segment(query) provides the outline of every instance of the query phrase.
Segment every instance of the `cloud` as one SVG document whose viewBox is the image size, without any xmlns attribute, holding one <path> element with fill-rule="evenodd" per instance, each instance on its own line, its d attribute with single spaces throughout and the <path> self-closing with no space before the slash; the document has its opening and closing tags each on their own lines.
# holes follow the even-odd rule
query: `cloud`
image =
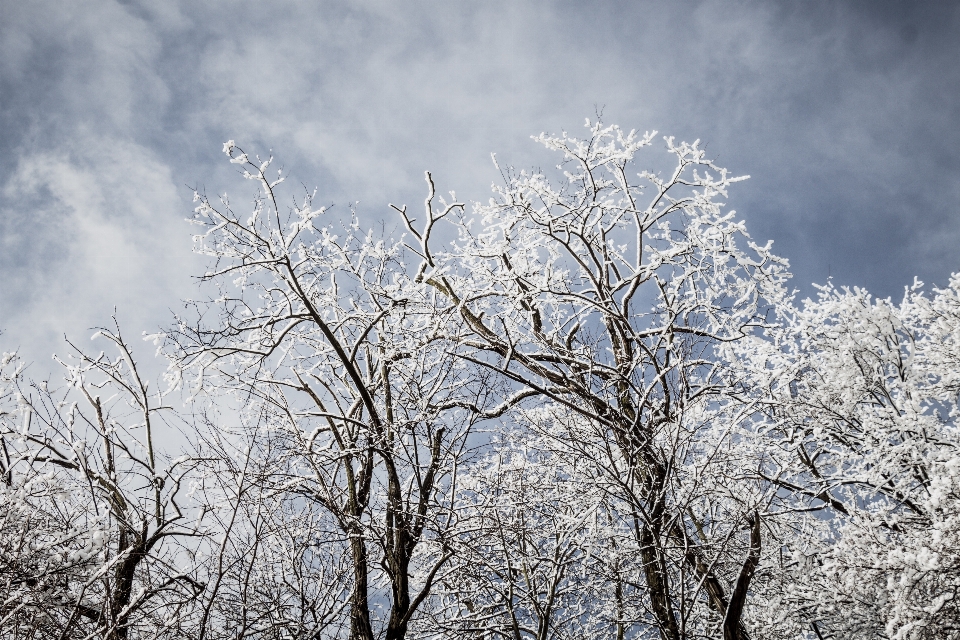
<svg viewBox="0 0 960 640">
<path fill-rule="evenodd" d="M 32 327 L 78 326 L 95 317 L 103 323 L 113 306 L 151 327 L 170 321 L 166 310 L 191 291 L 188 229 L 181 222 L 191 211 L 189 184 L 242 201 L 252 192 L 219 152 L 223 141 L 234 138 L 249 152 L 277 155 L 292 188 L 318 186 L 322 204 L 361 201 L 360 212 L 370 222 L 388 215 L 387 202 L 416 203 L 423 198 L 422 170 L 433 169 L 441 190 L 455 189 L 461 198 L 484 200 L 497 176 L 488 154 L 520 167 L 552 165 L 557 160 L 528 140 L 531 133 L 577 129 L 601 107 L 608 122 L 704 141 L 722 166 L 754 177 L 731 192 L 731 201 L 758 239 L 775 238 L 779 252 L 791 259 L 799 286 L 828 277 L 894 296 L 915 275 L 942 283 L 958 266 L 960 170 L 960 46 L 954 41 L 960 14 L 950 3 L 719 2 L 586 3 L 294 2 L 153 3 L 88 0 L 81 3 L 9 3 L 0 10 L 0 127 L 10 134 L 0 141 L 2 282 L 5 304 L 0 319 L 9 339 L 23 340 Z"/>
<path fill-rule="evenodd" d="M 3 224 L 3 278 L 0 295 L 4 301 L 5 340 L 19 346 L 34 357 L 60 343 L 65 333 L 76 339 L 87 333 L 89 328 L 106 323 L 115 309 L 135 333 L 153 326 L 181 296 L 189 295 L 189 274 L 199 269 L 187 243 L 188 227 L 176 213 L 182 207 L 167 166 L 156 159 L 149 150 L 126 141 L 89 137 L 74 140 L 71 151 L 25 153 L 2 190 L 5 202 L 31 203 L 30 207 L 0 207 Z"/>
</svg>

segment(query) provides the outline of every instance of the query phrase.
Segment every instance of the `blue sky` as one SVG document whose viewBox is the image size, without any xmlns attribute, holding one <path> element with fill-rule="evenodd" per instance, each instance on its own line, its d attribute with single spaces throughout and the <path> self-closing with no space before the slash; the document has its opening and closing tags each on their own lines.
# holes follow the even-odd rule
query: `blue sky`
<svg viewBox="0 0 960 640">
<path fill-rule="evenodd" d="M 757 240 L 774 239 L 777 251 L 791 261 L 796 287 L 809 295 L 811 281 L 855 285 L 895 298 L 914 277 L 944 285 L 960 259 L 960 3 L 775 1 L 755 2 L 208 2 L 83 0 L 62 2 L 0 0 L 0 320 L 2 351 L 17 348 L 43 368 L 65 334 L 81 339 L 116 311 L 130 336 L 165 325 L 180 299 L 196 295 L 191 277 L 203 268 L 190 251 L 191 188 L 196 185 L 243 203 L 252 191 L 220 153 L 224 140 L 235 139 L 247 152 L 273 153 L 293 182 L 318 188 L 318 201 L 346 208 L 354 200 L 369 223 L 389 216 L 388 204 L 423 200 L 423 170 L 432 170 L 442 191 L 455 189 L 460 199 L 485 200 L 496 174 L 489 154 L 520 168 L 556 162 L 528 138 L 540 132 L 576 131 L 602 107 L 605 122 L 704 142 L 719 165 L 753 178 L 732 188 L 730 201 Z"/>
</svg>

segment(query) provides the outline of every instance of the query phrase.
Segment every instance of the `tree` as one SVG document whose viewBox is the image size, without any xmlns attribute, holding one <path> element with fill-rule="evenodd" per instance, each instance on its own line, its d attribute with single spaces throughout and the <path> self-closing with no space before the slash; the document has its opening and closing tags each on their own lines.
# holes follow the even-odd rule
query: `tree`
<svg viewBox="0 0 960 640">
<path fill-rule="evenodd" d="M 432 211 L 432 180 L 426 219 L 421 228 L 400 208 L 421 260 L 415 280 L 427 283 L 459 314 L 467 334 L 457 340 L 458 357 L 511 383 L 511 391 L 530 393 L 552 417 L 523 420 L 570 458 L 591 461 L 606 492 L 618 501 L 616 513 L 630 523 L 641 559 L 646 622 L 669 640 L 716 632 L 727 638 L 747 638 L 742 611 L 761 553 L 761 520 L 769 488 L 751 478 L 727 488 L 722 485 L 738 475 L 722 452 L 735 446 L 732 427 L 718 424 L 718 417 L 737 420 L 736 401 L 726 393 L 731 378 L 716 350 L 768 325 L 767 314 L 786 298 L 784 262 L 749 239 L 743 226 L 719 202 L 735 179 L 711 163 L 697 144 L 666 142 L 675 163 L 666 176 L 644 170 L 638 183 L 630 176 L 633 157 L 655 137 L 588 122 L 588 139 L 540 135 L 536 140 L 563 155 L 564 181 L 552 187 L 544 173 L 508 172 L 496 199 L 455 220 L 459 240 L 449 249 L 435 246 L 430 229 L 451 210 Z"/>
<path fill-rule="evenodd" d="M 177 637 L 182 625 L 188 622 L 204 586 L 194 578 L 190 554 L 183 545 L 198 535 L 183 508 L 182 481 L 191 466 L 188 458 L 174 458 L 156 447 L 157 432 L 175 427 L 163 417 L 168 408 L 163 393 L 150 393 L 119 330 L 100 329 L 97 336 L 109 342 L 117 357 L 91 356 L 75 348 L 72 357 L 59 361 L 65 369 L 67 388 L 54 390 L 47 381 L 26 385 L 17 355 L 5 353 L 2 397 L 5 404 L 0 422 L 4 508 L 0 517 L 0 617 L 5 638 L 34 637 L 75 638 L 96 636 L 111 639 Z"/>
<path fill-rule="evenodd" d="M 790 526 L 803 534 L 784 540 L 786 581 L 777 597 L 789 615 L 779 616 L 780 632 L 788 635 L 811 621 L 820 637 L 924 639 L 959 637 L 957 591 L 960 581 L 958 475 L 960 452 L 957 423 L 960 382 L 960 279 L 955 274 L 948 287 L 925 294 L 919 281 L 907 290 L 899 307 L 888 300 L 873 300 L 866 291 L 821 287 L 819 298 L 783 314 L 787 322 L 767 340 L 754 340 L 737 345 L 738 354 L 751 376 L 764 410 L 750 435 L 767 454 L 763 477 L 781 489 L 794 516 Z M 802 523 L 797 516 L 804 512 L 818 515 Z"/>
<path fill-rule="evenodd" d="M 272 159 L 251 158 L 231 141 L 223 151 L 259 189 L 250 213 L 237 214 L 225 194 L 216 203 L 197 191 L 195 248 L 212 262 L 200 281 L 204 299 L 188 302 L 170 330 L 152 336 L 170 361 L 167 390 L 150 393 L 118 328 L 98 332 L 118 356 L 75 354 L 65 361 L 67 388 L 27 380 L 15 354 L 0 362 L 0 637 L 253 639 L 324 638 L 627 639 L 959 638 L 957 594 L 960 583 L 960 492 L 957 421 L 960 386 L 960 276 L 928 295 L 917 283 L 898 306 L 860 291 L 823 287 L 819 300 L 794 305 L 785 261 L 752 240 L 723 201 L 736 179 L 710 161 L 699 145 L 666 141 L 666 154 L 652 154 L 654 136 L 587 121 L 587 138 L 539 135 L 535 140 L 563 157 L 557 174 L 500 169 L 505 181 L 486 205 L 441 198 L 430 173 L 422 215 L 393 205 L 399 231 L 365 231 L 355 211 L 313 207 L 315 193 L 305 192 L 282 206 L 283 179 L 267 177 Z M 185 431 L 186 456 L 159 445 L 158 429 Z M 172 410 L 177 391 L 187 394 L 183 409 Z"/>
<path fill-rule="evenodd" d="M 409 235 L 401 240 L 361 232 L 356 218 L 320 225 L 328 212 L 313 208 L 311 193 L 282 213 L 275 190 L 283 180 L 266 178 L 270 160 L 254 162 L 230 141 L 223 150 L 262 188 L 249 219 L 236 216 L 224 196 L 218 208 L 198 192 L 197 222 L 205 227 L 197 248 L 215 261 L 205 278 L 218 292 L 167 335 L 179 376 L 196 375 L 195 389 L 232 393 L 243 402 L 250 422 L 280 438 L 276 467 L 284 468 L 286 489 L 326 509 L 349 542 L 353 579 L 349 597 L 351 637 L 372 638 L 381 623 L 387 638 L 401 638 L 441 572 L 470 556 L 457 551 L 469 543 L 458 501 L 456 471 L 467 462 L 467 442 L 475 422 L 506 414 L 551 443 L 558 460 L 588 460 L 600 487 L 616 504 L 607 511 L 616 528 L 631 531 L 642 562 L 643 588 L 630 588 L 639 622 L 672 639 L 717 629 L 727 638 L 746 638 L 742 609 L 761 554 L 760 522 L 765 490 L 754 482 L 721 491 L 716 482 L 731 478 L 728 458 L 716 453 L 731 444 L 732 430 L 716 427 L 716 416 L 735 417 L 717 348 L 765 325 L 767 309 L 785 297 L 783 261 L 749 240 L 742 225 L 718 203 L 734 179 L 712 164 L 697 145 L 666 143 L 675 162 L 666 179 L 647 170 L 638 184 L 627 176 L 635 154 L 654 139 L 589 122 L 589 139 L 539 137 L 543 145 L 562 152 L 569 167 L 563 187 L 552 188 L 543 174 L 509 173 L 497 200 L 468 214 L 463 203 L 437 198 L 430 174 L 422 224 L 397 206 Z M 459 236 L 451 247 L 436 246 L 439 222 L 450 221 Z M 388 619 L 373 620 L 374 598 L 390 602 Z M 382 577 L 389 590 L 375 594 L 371 585 Z M 537 628 L 552 629 L 553 621 L 542 619 Z"/>
<path fill-rule="evenodd" d="M 327 209 L 314 209 L 310 193 L 284 213 L 275 193 L 283 178 L 267 179 L 269 160 L 255 163 L 230 141 L 223 150 L 262 189 L 250 218 L 238 218 L 224 197 L 219 208 L 199 192 L 195 221 L 205 229 L 197 239 L 197 250 L 213 258 L 214 266 L 202 279 L 218 291 L 207 303 L 193 305 L 196 313 L 179 317 L 177 327 L 166 335 L 175 365 L 175 384 L 192 375 L 197 393 L 230 394 L 240 402 L 248 425 L 271 436 L 269 466 L 277 470 L 269 482 L 306 504 L 322 508 L 339 530 L 339 537 L 348 548 L 353 582 L 344 594 L 331 593 L 332 598 L 347 597 L 350 635 L 357 639 L 404 638 L 410 621 L 430 592 L 435 575 L 449 559 L 457 469 L 464 459 L 472 426 L 479 420 L 500 416 L 516 399 L 490 405 L 499 385 L 493 375 L 476 372 L 450 353 L 460 339 L 457 313 L 433 289 L 408 273 L 410 263 L 400 242 L 361 232 L 355 216 L 321 227 Z M 379 602 L 389 602 L 387 619 L 378 619 Z M 430 568 L 413 581 L 417 562 Z M 444 215 L 463 206 L 455 202 L 446 206 Z"/>
<path fill-rule="evenodd" d="M 564 638 L 625 637 L 628 630 L 636 631 L 643 617 L 634 604 L 641 599 L 638 582 L 642 579 L 632 532 L 615 511 L 590 460 L 574 461 L 554 451 L 551 442 L 539 440 L 526 430 L 516 430 L 500 436 L 489 454 L 463 474 L 460 518 L 466 523 L 453 560 L 438 578 L 438 587 L 418 628 L 423 637 L 506 638 Z"/>
<path fill-rule="evenodd" d="M 198 640 L 249 638 L 266 639 L 343 637 L 348 631 L 343 626 L 343 612 L 350 583 L 349 546 L 329 516 L 321 508 L 283 486 L 289 471 L 272 451 L 277 443 L 270 433 L 238 432 L 224 428 L 226 420 L 210 420 L 195 452 L 200 466 L 192 481 L 196 501 L 201 502 L 203 527 L 208 534 L 205 561 L 201 564 L 207 586 L 203 596 L 203 609 L 190 633 Z"/>
</svg>

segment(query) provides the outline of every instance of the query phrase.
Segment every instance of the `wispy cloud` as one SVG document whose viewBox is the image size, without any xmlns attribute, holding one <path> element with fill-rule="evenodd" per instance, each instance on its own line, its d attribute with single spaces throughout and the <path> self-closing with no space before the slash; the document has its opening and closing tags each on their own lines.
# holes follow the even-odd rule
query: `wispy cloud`
<svg viewBox="0 0 960 640">
<path fill-rule="evenodd" d="M 6 340 L 47 351 L 60 334 L 106 321 L 115 305 L 137 332 L 169 321 L 167 309 L 190 292 L 197 262 L 189 256 L 190 186 L 230 192 L 236 203 L 251 191 L 219 153 L 223 140 L 234 138 L 250 152 L 275 153 L 295 183 L 319 187 L 323 203 L 361 200 L 360 212 L 370 220 L 387 215 L 386 202 L 420 201 L 423 169 L 434 169 L 440 186 L 466 198 L 485 199 L 496 176 L 488 153 L 521 167 L 555 162 L 527 138 L 540 131 L 575 130 L 601 106 L 607 121 L 704 141 L 721 164 L 754 177 L 733 191 L 731 201 L 760 240 L 772 237 L 794 266 L 799 287 L 832 274 L 838 282 L 865 285 L 884 295 L 894 294 L 915 275 L 941 282 L 958 267 L 960 165 L 960 46 L 955 42 L 960 16 L 951 4 L 821 2 L 481 3 L 149 3 L 90 0 L 82 3 L 7 3 L 0 11 L 0 160 L 2 174 L 0 320 Z"/>
</svg>

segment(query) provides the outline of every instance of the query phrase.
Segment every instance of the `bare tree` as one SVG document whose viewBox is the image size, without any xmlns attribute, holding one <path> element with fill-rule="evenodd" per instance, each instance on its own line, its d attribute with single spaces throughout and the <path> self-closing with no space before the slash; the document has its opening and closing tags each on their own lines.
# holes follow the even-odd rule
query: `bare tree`
<svg viewBox="0 0 960 640">
<path fill-rule="evenodd" d="M 259 638 L 264 639 L 342 637 L 347 630 L 342 625 L 350 579 L 349 548 L 346 540 L 324 509 L 282 486 L 285 475 L 274 465 L 284 465 L 282 455 L 275 455 L 273 434 L 244 429 L 238 433 L 226 428 L 222 417 L 204 429 L 195 454 L 199 467 L 194 479 L 194 499 L 201 504 L 203 529 L 208 532 L 205 548 L 197 550 L 207 557 L 201 564 L 208 587 L 204 593 L 202 610 L 191 633 L 199 640 L 226 638 Z"/>
<path fill-rule="evenodd" d="M 400 209 L 421 260 L 416 279 L 426 283 L 456 309 L 468 334 L 458 340 L 458 356 L 550 404 L 560 423 L 577 424 L 576 430 L 551 432 L 571 456 L 588 458 L 604 473 L 609 490 L 628 506 L 640 552 L 652 625 L 668 640 L 709 632 L 712 624 L 728 640 L 747 638 L 741 612 L 760 558 L 763 497 L 749 481 L 738 500 L 724 499 L 722 509 L 711 511 L 711 497 L 719 497 L 710 468 L 712 456 L 733 442 L 708 414 L 716 403 L 732 401 L 723 393 L 730 380 L 717 355 L 718 346 L 738 340 L 767 324 L 767 311 L 784 298 L 785 264 L 766 247 L 753 244 L 732 212 L 724 212 L 719 200 L 736 179 L 711 163 L 696 143 L 676 145 L 669 137 L 666 145 L 676 164 L 664 176 L 646 170 L 635 183 L 630 170 L 636 152 L 650 145 L 654 134 L 639 135 L 588 122 L 588 138 L 539 136 L 540 143 L 563 154 L 564 182 L 554 188 L 543 173 L 508 172 L 496 200 L 454 220 L 459 239 L 452 248 L 439 248 L 430 233 L 435 223 L 449 215 L 451 207 L 432 208 L 434 189 L 430 174 L 426 218 L 420 225 Z M 710 613 L 696 613 L 704 602 Z"/>
<path fill-rule="evenodd" d="M 115 357 L 89 355 L 75 348 L 72 356 L 60 361 L 66 372 L 67 388 L 54 390 L 45 381 L 27 386 L 18 368 L 7 377 L 6 406 L 0 428 L 3 450 L 4 512 L 0 519 L 2 547 L 1 566 L 3 595 L 0 628 L 12 630 L 5 637 L 36 637 L 66 638 L 98 636 L 111 639 L 176 637 L 182 624 L 188 622 L 204 586 L 196 580 L 183 545 L 198 535 L 183 506 L 182 481 L 190 468 L 189 458 L 175 459 L 155 446 L 161 431 L 168 437 L 177 424 L 161 392 L 153 393 L 141 377 L 129 348 L 117 328 L 97 332 L 115 350 Z M 16 366 L 15 356 L 5 356 L 5 366 Z"/>
<path fill-rule="evenodd" d="M 196 245 L 215 262 L 203 280 L 218 290 L 211 302 L 195 305 L 196 313 L 182 317 L 167 337 L 180 376 L 196 376 L 190 383 L 199 391 L 234 395 L 251 424 L 271 433 L 275 474 L 270 480 L 289 495 L 323 509 L 336 524 L 349 555 L 353 581 L 346 594 L 351 638 L 404 638 L 411 619 L 430 592 L 436 572 L 449 560 L 456 470 L 467 454 L 468 436 L 475 421 L 500 415 L 515 399 L 491 406 L 498 382 L 490 374 L 477 375 L 465 361 L 450 355 L 460 333 L 458 313 L 431 288 L 408 273 L 407 256 L 401 244 L 360 231 L 356 218 L 327 223 L 326 209 L 314 209 L 310 193 L 283 212 L 275 191 L 281 181 L 266 178 L 269 161 L 255 163 L 231 142 L 224 150 L 262 190 L 249 217 L 236 216 L 225 197 L 218 208 L 199 192 L 196 221 L 205 228 Z M 386 619 L 378 619 L 379 603 L 388 603 Z M 417 563 L 426 563 L 427 571 L 414 572 Z M 463 207 L 453 202 L 447 212 Z"/>
<path fill-rule="evenodd" d="M 398 233 L 363 230 L 355 212 L 315 208 L 309 191 L 281 205 L 282 177 L 229 141 L 223 151 L 259 189 L 250 212 L 236 213 L 226 195 L 215 202 L 197 192 L 195 248 L 212 262 L 200 281 L 205 300 L 188 302 L 170 330 L 153 336 L 170 362 L 166 390 L 150 390 L 118 328 L 97 332 L 115 355 L 75 352 L 63 361 L 67 386 L 28 381 L 16 354 L 4 354 L 0 371 L 0 638 L 248 640 L 454 638 L 533 640 L 560 638 L 783 640 L 791 638 L 955 638 L 960 572 L 960 462 L 956 420 L 960 373 L 960 280 L 928 296 L 917 283 L 899 307 L 862 292 L 822 288 L 820 300 L 794 307 L 784 261 L 753 241 L 724 202 L 733 179 L 698 146 L 666 139 L 666 154 L 651 155 L 652 170 L 635 171 L 656 136 L 588 122 L 586 138 L 540 135 L 536 140 L 562 155 L 557 182 L 544 173 L 502 169 L 503 183 L 485 206 L 440 197 L 429 172 L 422 214 L 397 205 Z M 177 391 L 187 396 L 177 412 L 171 403 Z M 172 435 L 187 448 L 177 457 Z"/>
<path fill-rule="evenodd" d="M 768 339 L 748 341 L 737 348 L 760 411 L 754 428 L 743 439 L 765 453 L 765 463 L 758 471 L 780 491 L 784 535 L 783 578 L 766 596 L 784 612 L 768 622 L 772 638 L 812 630 L 823 638 L 958 638 L 960 556 L 957 552 L 960 505 L 960 442 L 957 427 L 960 368 L 960 280 L 955 274 L 948 287 L 927 293 L 919 282 L 907 290 L 901 303 L 873 299 L 865 290 L 839 290 L 830 285 L 821 288 L 819 298 L 782 312 L 787 322 Z"/>
<path fill-rule="evenodd" d="M 525 430 L 514 430 L 500 437 L 488 455 L 462 476 L 461 517 L 465 523 L 456 554 L 438 580 L 438 587 L 418 628 L 423 637 L 505 638 L 513 640 L 559 638 L 623 637 L 628 629 L 637 630 L 636 617 L 627 601 L 636 587 L 638 563 L 629 559 L 637 556 L 630 530 L 623 527 L 589 460 L 577 463 L 552 451 L 551 443 L 540 441 Z"/>
<path fill-rule="evenodd" d="M 748 239 L 742 225 L 718 203 L 734 179 L 712 164 L 697 145 L 666 143 L 675 163 L 666 178 L 644 171 L 638 184 L 628 177 L 633 156 L 654 138 L 594 124 L 587 140 L 541 136 L 540 142 L 565 154 L 566 184 L 554 190 L 543 174 L 507 173 L 497 201 L 467 213 L 462 203 L 437 197 L 431 175 L 421 223 L 397 206 L 409 234 L 405 240 L 388 240 L 360 230 L 356 219 L 318 224 L 330 215 L 312 205 L 311 193 L 282 212 L 266 162 L 253 161 L 230 141 L 224 150 L 262 190 L 249 219 L 236 216 L 225 196 L 217 207 L 198 193 L 197 222 L 206 227 L 197 248 L 215 260 L 205 279 L 218 292 L 167 335 L 179 371 L 196 389 L 232 393 L 244 406 L 250 422 L 280 438 L 276 466 L 285 489 L 324 508 L 349 544 L 353 579 L 349 592 L 351 637 L 401 637 L 436 580 L 470 536 L 459 524 L 456 470 L 467 462 L 469 435 L 476 421 L 508 412 L 569 461 L 589 461 L 603 490 L 616 503 L 606 511 L 618 530 L 632 531 L 643 582 L 620 580 L 619 592 L 640 601 L 621 605 L 620 634 L 625 633 L 626 610 L 670 640 L 715 632 L 731 640 L 747 638 L 742 612 L 762 552 L 761 517 L 769 499 L 769 484 L 737 477 L 733 430 L 727 422 L 741 420 L 718 349 L 767 325 L 766 312 L 785 298 L 783 262 Z M 436 225 L 450 220 L 460 239 L 438 249 Z M 372 618 L 373 601 L 389 602 L 389 615 L 381 622 Z M 535 637 L 554 623 L 547 615 Z"/>
</svg>

